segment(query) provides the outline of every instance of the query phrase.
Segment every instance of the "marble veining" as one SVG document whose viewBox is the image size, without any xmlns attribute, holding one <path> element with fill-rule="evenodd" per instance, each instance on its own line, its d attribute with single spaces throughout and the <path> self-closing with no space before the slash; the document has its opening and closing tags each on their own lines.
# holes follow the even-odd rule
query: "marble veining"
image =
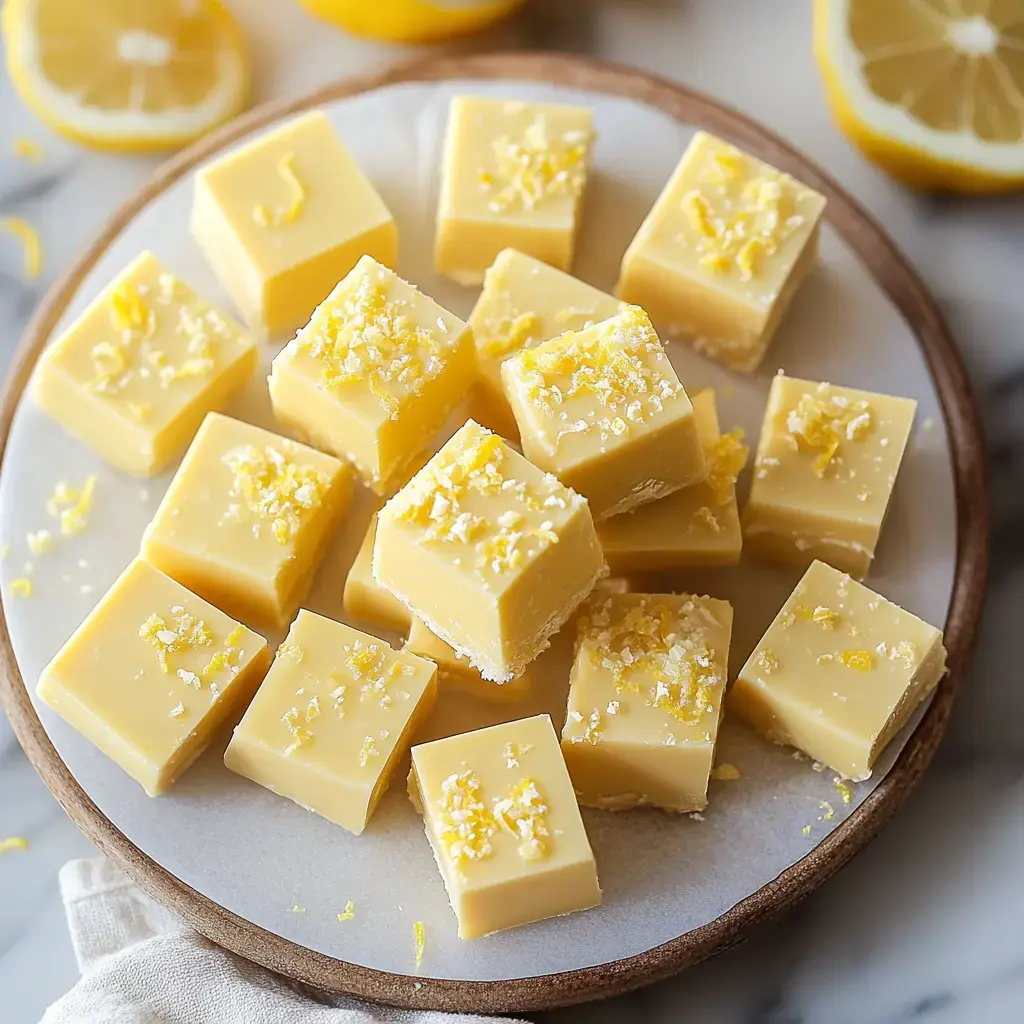
<svg viewBox="0 0 1024 1024">
<path fill-rule="evenodd" d="M 993 480 L 993 576 L 976 662 L 939 753 L 924 782 L 876 842 L 788 917 L 755 933 L 748 943 L 675 979 L 603 1004 L 537 1015 L 546 1024 L 635 1020 L 790 1024 L 924 1021 L 930 1024 L 1018 1021 L 1024 1018 L 1024 890 L 1018 873 L 1024 841 L 1024 692 L 1016 657 L 1024 584 L 1024 348 L 1021 344 L 1024 201 L 1014 198 L 967 201 L 914 196 L 893 184 L 852 150 L 830 124 L 811 55 L 808 5 L 799 0 L 537 0 L 521 20 L 476 42 L 491 49 L 528 46 L 579 51 L 642 66 L 720 97 L 783 134 L 831 171 L 890 231 L 937 295 L 962 348 L 984 414 Z M 50 135 L 19 103 L 5 74 L 0 77 L 0 215 L 26 216 L 40 230 L 47 264 L 39 281 L 23 281 L 18 245 L 0 237 L 0 360 L 7 365 L 20 334 L 45 290 L 122 200 L 133 192 L 159 160 L 87 153 Z M 0 1018 L 7 1024 L 30 1024 L 76 977 L 58 894 L 57 868 L 91 849 L 43 787 L 2 720 L 0 724 L 0 834 L 28 836 L 30 849 L 0 857 Z M 351 40 L 321 28 L 297 8 L 280 0 L 248 0 L 234 5 L 247 29 L 257 65 L 256 99 L 294 95 L 346 72 L 364 71 L 409 52 Z M 21 135 L 41 142 L 47 156 L 40 166 L 13 157 L 10 142 Z"/>
</svg>

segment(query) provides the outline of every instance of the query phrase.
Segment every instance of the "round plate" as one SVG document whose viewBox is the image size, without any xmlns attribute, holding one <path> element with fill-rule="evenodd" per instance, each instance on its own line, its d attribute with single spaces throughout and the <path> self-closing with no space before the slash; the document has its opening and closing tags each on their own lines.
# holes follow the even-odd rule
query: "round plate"
<svg viewBox="0 0 1024 1024">
<path fill-rule="evenodd" d="M 801 294 L 769 358 L 798 375 L 911 394 L 940 422 L 914 436 L 871 583 L 883 594 L 944 625 L 950 670 L 928 707 L 896 743 L 850 807 L 823 814 L 832 781 L 729 722 L 723 731 L 724 754 L 743 768 L 745 782 L 716 784 L 705 824 L 646 812 L 621 817 L 585 812 L 607 896 L 602 909 L 460 944 L 428 851 L 397 784 L 359 840 L 224 771 L 214 750 L 185 775 L 169 796 L 150 803 L 109 763 L 48 711 L 40 722 L 21 673 L 30 680 L 92 605 L 73 585 L 64 600 L 45 595 L 5 606 L 0 631 L 3 700 L 22 745 L 47 784 L 85 834 L 148 892 L 213 940 L 263 965 L 319 988 L 409 1007 L 508 1012 L 555 1006 L 619 992 L 672 973 L 738 941 L 752 925 L 782 911 L 818 886 L 874 836 L 918 781 L 944 730 L 973 644 L 986 572 L 987 496 L 980 428 L 962 366 L 933 299 L 879 227 L 823 172 L 764 128 L 702 96 L 635 70 L 574 57 L 541 54 L 442 58 L 331 86 L 303 99 L 262 107 L 183 152 L 118 212 L 99 238 L 54 288 L 31 324 L 7 383 L 0 426 L 4 457 L 0 509 L 13 538 L 38 525 L 53 480 L 102 470 L 97 459 L 67 440 L 21 397 L 43 344 L 125 260 L 127 246 L 182 249 L 190 172 L 227 146 L 292 114 L 320 105 L 344 122 L 346 140 L 380 185 L 411 247 L 429 250 L 430 215 L 445 97 L 472 88 L 594 105 L 599 138 L 577 264 L 579 275 L 609 289 L 621 253 L 695 125 L 720 134 L 821 191 L 829 199 L 820 270 Z M 120 511 L 75 542 L 99 574 L 96 593 L 118 573 L 167 480 L 152 481 L 152 497 L 108 469 L 100 489 Z M 760 566 L 687 587 L 741 597 L 737 612 L 756 606 L 734 637 L 734 662 L 748 652 L 799 574 Z M 671 350 L 685 384 L 718 386 L 726 424 L 739 421 L 756 437 L 769 377 L 735 378 L 678 345 Z M 413 268 L 404 248 L 400 270 L 463 316 L 474 295 L 432 277 L 428 257 Z M 429 928 L 422 976 L 413 976 L 411 923 L 422 916 Z M 193 250 L 185 277 L 216 298 L 216 283 Z M 379 865 L 376 900 L 360 899 L 367 858 Z M 330 924 L 345 895 L 357 897 L 357 922 Z M 389 113 L 429 91 L 435 101 L 392 123 Z M 257 822 L 260 832 L 250 857 L 235 858 Z M 312 607 L 332 613 L 334 604 L 315 593 Z M 120 532 L 116 560 L 103 545 Z"/>
</svg>

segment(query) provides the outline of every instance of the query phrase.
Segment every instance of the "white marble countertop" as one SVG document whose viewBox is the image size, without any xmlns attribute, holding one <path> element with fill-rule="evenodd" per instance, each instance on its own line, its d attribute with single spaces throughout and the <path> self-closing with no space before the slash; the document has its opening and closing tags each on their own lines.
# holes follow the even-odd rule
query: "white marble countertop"
<svg viewBox="0 0 1024 1024">
<path fill-rule="evenodd" d="M 1019 325 L 1024 315 L 1024 199 L 953 201 L 911 195 L 888 181 L 847 145 L 828 119 L 811 54 L 808 4 L 800 0 L 537 0 L 523 18 L 475 44 L 575 50 L 638 65 L 717 95 L 783 134 L 827 168 L 883 222 L 938 295 L 962 348 L 986 416 L 994 480 L 994 571 L 977 660 L 944 744 L 921 787 L 876 842 L 780 924 L 761 929 L 745 945 L 676 978 L 625 998 L 541 1016 L 550 1024 L 639 1019 L 738 1022 L 999 1022 L 1024 1020 L 1024 892 L 1018 868 L 1024 849 L 1024 688 L 1014 652 L 1024 593 L 1024 346 Z M 0 74 L 0 214 L 23 215 L 37 226 L 45 243 L 46 269 L 40 281 L 22 282 L 19 249 L 0 240 L 0 359 L 5 364 L 43 291 L 109 214 L 153 170 L 156 160 L 90 154 L 53 138 L 19 103 L 6 76 Z M 58 895 L 56 872 L 65 860 L 91 852 L 22 755 L 5 720 L 0 720 L 0 835 L 25 835 L 31 848 L 0 859 L 0 1018 L 7 1024 L 31 1024 L 77 977 Z M 286 0 L 234 0 L 257 59 L 256 100 L 294 95 L 337 76 L 377 66 L 409 52 L 355 42 L 314 22 Z M 9 143 L 18 135 L 35 138 L 47 152 L 40 167 L 12 158 Z"/>
</svg>

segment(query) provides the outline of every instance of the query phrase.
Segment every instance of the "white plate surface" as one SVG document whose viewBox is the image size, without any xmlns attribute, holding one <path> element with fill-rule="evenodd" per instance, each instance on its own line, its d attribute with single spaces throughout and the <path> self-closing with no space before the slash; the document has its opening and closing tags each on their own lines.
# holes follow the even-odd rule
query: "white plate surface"
<svg viewBox="0 0 1024 1024">
<path fill-rule="evenodd" d="M 83 789 L 129 840 L 169 871 L 231 912 L 304 946 L 364 966 L 404 974 L 413 972 L 413 922 L 427 926 L 423 976 L 477 980 L 515 979 L 597 965 L 644 951 L 715 919 L 808 853 L 869 793 L 872 783 L 857 786 L 853 805 L 844 806 L 828 774 L 763 742 L 732 720 L 724 723 L 719 756 L 741 768 L 739 782 L 713 782 L 704 821 L 643 811 L 620 815 L 584 811 L 606 898 L 601 908 L 472 942 L 461 942 L 425 837 L 399 776 L 363 836 L 357 837 L 227 771 L 220 762 L 224 737 L 162 798 L 154 800 L 48 709 L 35 702 L 49 737 Z M 778 333 L 761 376 L 742 379 L 676 345 L 669 349 L 686 387 L 716 386 L 724 426 L 742 425 L 755 443 L 771 374 L 778 366 L 795 375 L 909 396 L 920 402 L 917 428 L 908 448 L 870 585 L 933 624 L 945 621 L 955 570 L 956 525 L 952 464 L 936 391 L 910 329 L 848 246 L 826 227 L 821 262 Z M 467 316 L 476 294 L 437 277 L 430 263 L 439 153 L 448 99 L 467 91 L 591 106 L 598 135 L 575 271 L 582 278 L 610 290 L 623 251 L 693 133 L 665 115 L 630 100 L 535 84 L 490 82 L 399 85 L 332 103 L 328 115 L 394 213 L 400 226 L 400 273 L 458 314 Z M 117 474 L 25 400 L 16 413 L 0 484 L 0 529 L 11 550 L 0 571 L 5 588 L 27 560 L 26 532 L 52 526 L 44 507 L 57 479 L 80 483 L 91 472 L 100 476 L 90 529 L 35 561 L 33 598 L 6 602 L 9 628 L 19 665 L 31 690 L 42 668 L 135 553 L 143 530 L 167 485 L 170 475 L 145 483 Z M 129 224 L 88 276 L 61 322 L 65 326 L 130 259 L 147 247 L 215 303 L 231 306 L 187 232 L 191 176 L 168 189 Z M 675 586 L 731 599 L 737 608 L 731 668 L 738 669 L 800 573 L 746 563 L 735 569 L 677 577 Z M 543 659 L 532 699 L 511 709 L 444 696 L 428 728 L 433 736 L 546 710 L 562 725 L 569 652 L 564 638 Z M 364 531 L 371 496 L 361 492 L 318 577 L 309 607 L 340 619 L 343 577 Z M 273 427 L 262 372 L 228 412 Z M 350 898 L 356 902 L 356 918 L 340 925 L 335 916 Z M 874 778 L 885 774 L 905 736 L 885 753 Z M 265 366 L 280 345 L 263 344 Z"/>
</svg>

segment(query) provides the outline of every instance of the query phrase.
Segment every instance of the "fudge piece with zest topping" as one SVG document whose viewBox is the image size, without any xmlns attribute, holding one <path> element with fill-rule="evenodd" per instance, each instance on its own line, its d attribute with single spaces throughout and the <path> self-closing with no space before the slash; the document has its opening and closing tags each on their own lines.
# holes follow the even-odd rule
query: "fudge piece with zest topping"
<svg viewBox="0 0 1024 1024">
<path fill-rule="evenodd" d="M 587 108 L 459 95 L 452 100 L 444 147 L 435 246 L 435 267 L 441 273 L 467 285 L 478 285 L 500 250 L 510 246 L 565 271 L 571 266 L 592 138 L 591 113 Z"/>
<path fill-rule="evenodd" d="M 426 831 L 457 919 L 459 937 L 466 939 L 599 905 L 601 898 L 595 862 L 549 716 L 541 715 L 414 746 L 408 792 L 424 819 Z"/>
<path fill-rule="evenodd" d="M 221 725 L 237 720 L 271 664 L 267 641 L 138 558 L 131 563 L 40 675 L 38 697 L 138 781 L 150 796 L 160 795 L 200 755 Z"/>
<path fill-rule="evenodd" d="M 741 558 L 742 538 L 736 495 L 736 478 L 746 462 L 748 451 L 741 429 L 735 428 L 727 434 L 720 434 L 714 391 L 706 389 L 692 395 L 692 405 L 705 456 L 707 475 L 701 482 L 683 488 L 665 498 L 643 505 L 632 512 L 608 519 L 598 524 L 598 537 L 612 573 L 629 573 L 733 564 Z"/>
<path fill-rule="evenodd" d="M 379 513 L 372 565 L 374 577 L 419 616 L 435 634 L 464 656 L 488 681 L 507 682 L 522 674 L 528 663 L 541 652 L 606 571 L 587 501 L 511 449 L 498 437 L 469 420 Z"/>
<path fill-rule="evenodd" d="M 665 187 L 623 257 L 617 293 L 623 300 L 641 305 L 668 335 L 688 339 L 699 349 L 736 370 L 751 371 L 758 366 L 793 297 L 817 261 L 819 223 L 826 199 L 796 180 L 704 132 L 697 132 Z"/>
<path fill-rule="evenodd" d="M 518 429 L 502 387 L 500 367 L 504 360 L 566 331 L 580 329 L 616 315 L 621 305 L 617 299 L 539 260 L 513 249 L 504 249 L 487 270 L 482 291 L 469 318 L 476 345 L 480 370 L 480 380 L 471 397 L 471 413 L 483 425 L 513 440 L 518 439 Z"/>
<path fill-rule="evenodd" d="M 211 306 L 159 263 L 150 252 L 141 253 L 89 306 L 41 357 L 33 382 L 33 396 L 38 405 L 66 429 L 117 468 L 146 477 L 160 472 L 188 445 L 206 414 L 223 406 L 249 380 L 259 360 L 256 345 L 233 320 Z"/>
<path fill-rule="evenodd" d="M 831 566 L 816 560 L 808 569 L 741 670 L 728 698 L 728 708 L 772 742 L 791 745 L 854 781 L 869 778 L 875 760 L 945 673 L 946 656 L 941 631 L 902 609 Z"/>
<path fill-rule="evenodd" d="M 704 809 L 724 698 L 733 614 L 730 603 L 706 596 L 627 594 L 592 597 L 579 618 L 575 660 L 571 671 L 567 719 L 562 734 L 562 749 L 578 797 L 582 804 L 612 811 L 648 805 L 679 813 Z"/>
<path fill-rule="evenodd" d="M 915 415 L 916 401 L 778 375 L 772 383 L 755 460 L 754 478 L 742 518 L 745 550 L 757 556 L 806 566 L 817 557 L 861 579 L 870 568 Z"/>
<path fill-rule="evenodd" d="M 234 733 L 224 756 L 226 767 L 358 834 L 363 831 L 417 728 L 429 713 L 436 695 L 436 666 L 409 653 L 394 651 L 385 641 L 302 609 L 281 646 L 271 669 Z"/>
<path fill-rule="evenodd" d="M 211 414 L 200 428 L 142 539 L 142 557 L 192 590 L 243 620 L 282 626 L 288 624 L 305 595 L 334 530 L 347 509 L 351 494 L 352 472 L 347 463 L 257 427 L 217 414 Z"/>
<path fill-rule="evenodd" d="M 502 363 L 501 372 L 506 394 L 519 427 L 523 452 L 533 462 L 588 498 L 595 520 L 623 513 L 703 479 L 707 468 L 692 405 L 644 311 L 628 306 L 614 316 L 579 332 L 568 331 Z"/>
<path fill-rule="evenodd" d="M 313 309 L 365 253 L 391 267 L 397 259 L 397 226 L 383 201 L 338 137 L 324 111 L 313 111 L 255 139 L 196 171 L 191 230 L 212 268 L 253 329 L 261 327 L 271 335 L 293 330 L 306 321 Z"/>
<path fill-rule="evenodd" d="M 467 325 L 370 257 L 365 256 L 318 307 L 307 324 L 274 360 L 269 386 L 276 419 L 324 449 L 352 462 L 368 485 L 380 494 L 387 494 L 407 479 L 411 468 L 457 404 L 477 380 L 476 351 Z"/>
</svg>

